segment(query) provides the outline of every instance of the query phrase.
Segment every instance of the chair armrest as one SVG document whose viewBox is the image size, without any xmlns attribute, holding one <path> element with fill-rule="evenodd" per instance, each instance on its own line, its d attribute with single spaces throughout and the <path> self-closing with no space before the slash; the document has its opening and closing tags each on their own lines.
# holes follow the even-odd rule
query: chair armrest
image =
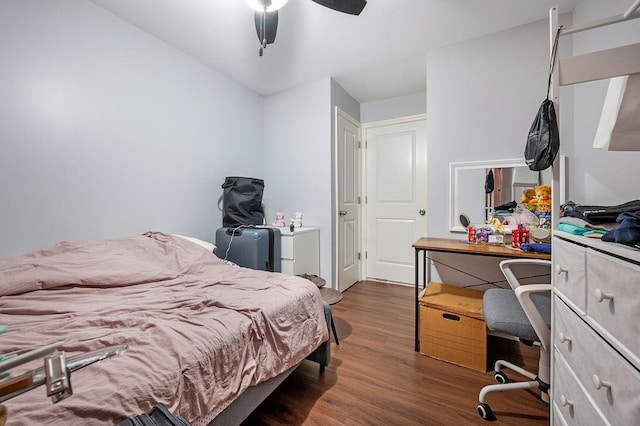
<svg viewBox="0 0 640 426">
<path fill-rule="evenodd" d="M 517 298 L 536 333 L 540 339 L 540 342 L 543 347 L 548 350 L 550 346 L 551 336 L 550 330 L 544 319 L 531 299 L 531 295 L 535 293 L 551 293 L 551 284 L 530 284 L 526 285 L 520 286 L 514 290 Z"/>
</svg>

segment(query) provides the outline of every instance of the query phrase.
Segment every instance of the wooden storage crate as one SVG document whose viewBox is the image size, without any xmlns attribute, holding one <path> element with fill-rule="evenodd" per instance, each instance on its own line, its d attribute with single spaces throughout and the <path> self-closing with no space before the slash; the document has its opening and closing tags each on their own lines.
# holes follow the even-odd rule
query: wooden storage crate
<svg viewBox="0 0 640 426">
<path fill-rule="evenodd" d="M 420 348 L 422 354 L 480 371 L 487 372 L 487 331 L 482 312 L 482 291 L 464 288 L 435 282 L 431 282 L 421 296 L 419 311 Z"/>
</svg>

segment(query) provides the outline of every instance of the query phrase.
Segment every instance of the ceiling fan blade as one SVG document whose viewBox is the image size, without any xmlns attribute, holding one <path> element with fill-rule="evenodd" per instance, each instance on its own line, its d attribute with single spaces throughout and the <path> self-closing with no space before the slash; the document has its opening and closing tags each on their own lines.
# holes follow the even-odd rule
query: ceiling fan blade
<svg viewBox="0 0 640 426">
<path fill-rule="evenodd" d="M 311 0 L 316 3 L 331 9 L 341 12 L 354 15 L 359 15 L 367 4 L 367 0 Z"/>
<path fill-rule="evenodd" d="M 266 37 L 267 44 L 271 44 L 275 41 L 277 28 L 278 24 L 278 11 L 276 10 L 272 12 L 266 12 L 264 22 L 266 26 L 264 34 L 262 33 L 263 17 L 263 12 L 255 11 L 254 16 L 256 31 L 260 44 L 263 40 L 263 35 L 265 39 Z"/>
</svg>

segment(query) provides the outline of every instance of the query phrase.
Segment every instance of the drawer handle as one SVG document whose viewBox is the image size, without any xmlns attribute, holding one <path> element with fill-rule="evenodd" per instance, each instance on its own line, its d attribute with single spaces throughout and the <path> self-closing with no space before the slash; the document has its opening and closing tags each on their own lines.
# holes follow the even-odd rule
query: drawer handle
<svg viewBox="0 0 640 426">
<path fill-rule="evenodd" d="M 606 388 L 609 389 L 611 388 L 611 383 L 603 380 L 599 378 L 595 373 L 592 377 L 592 379 L 593 383 L 596 389 Z"/>
<path fill-rule="evenodd" d="M 559 265 L 556 265 L 556 274 L 559 275 L 563 273 L 568 273 L 568 269 L 564 268 Z"/>
<path fill-rule="evenodd" d="M 561 395 L 560 398 L 560 402 L 562 406 L 572 408 L 574 404 L 574 402 L 566 398 L 565 395 Z"/>
<path fill-rule="evenodd" d="M 561 331 L 559 334 L 559 339 L 561 343 L 565 343 L 566 342 L 570 344 L 572 341 L 572 339 L 568 336 L 564 335 Z"/>
<path fill-rule="evenodd" d="M 445 319 L 456 321 L 460 321 L 460 317 L 456 315 L 452 314 L 444 313 L 443 312 L 442 317 Z"/>
<path fill-rule="evenodd" d="M 598 288 L 597 290 L 596 288 L 594 292 L 597 302 L 602 302 L 606 299 L 613 300 L 613 295 L 605 293 L 605 292 Z"/>
</svg>

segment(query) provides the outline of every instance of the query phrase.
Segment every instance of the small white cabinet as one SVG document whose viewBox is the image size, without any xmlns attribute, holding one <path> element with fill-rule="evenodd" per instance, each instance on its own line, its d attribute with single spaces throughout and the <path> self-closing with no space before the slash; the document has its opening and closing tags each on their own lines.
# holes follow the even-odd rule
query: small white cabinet
<svg viewBox="0 0 640 426">
<path fill-rule="evenodd" d="M 317 228 L 305 227 L 297 228 L 292 232 L 287 228 L 281 228 L 281 269 L 282 273 L 293 275 L 307 274 L 312 275 L 320 275 L 319 270 L 319 231 Z"/>
<path fill-rule="evenodd" d="M 552 327 L 553 342 L 552 425 L 573 425 L 600 424 L 623 425 L 637 424 L 640 417 L 640 333 L 638 314 L 640 310 L 640 251 L 621 245 L 575 236 L 556 230 L 553 245 L 554 274 L 553 283 L 554 291 Z"/>
</svg>

